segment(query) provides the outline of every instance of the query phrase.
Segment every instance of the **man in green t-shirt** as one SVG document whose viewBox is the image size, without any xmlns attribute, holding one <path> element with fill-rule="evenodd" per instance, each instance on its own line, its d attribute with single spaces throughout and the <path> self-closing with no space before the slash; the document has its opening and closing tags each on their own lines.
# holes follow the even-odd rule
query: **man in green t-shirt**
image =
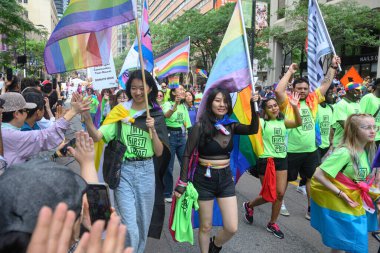
<svg viewBox="0 0 380 253">
<path fill-rule="evenodd" d="M 345 97 L 340 101 L 338 102 L 334 108 L 333 119 L 334 136 L 333 143 L 333 147 L 336 148 L 342 140 L 344 132 L 344 128 L 345 120 L 352 114 L 357 114 L 361 112 L 359 101 L 361 96 L 361 92 L 362 86 L 359 84 L 350 82 L 345 85 L 345 89 L 346 93 Z"/>
<path fill-rule="evenodd" d="M 299 108 L 302 119 L 302 126 L 288 130 L 288 181 L 295 181 L 297 178 L 299 173 L 306 177 L 306 190 L 308 198 L 308 210 L 305 216 L 306 219 L 310 219 L 310 181 L 319 162 L 319 154 L 317 149 L 315 125 L 318 109 L 318 104 L 324 101 L 324 97 L 331 84 L 341 59 L 337 56 L 334 56 L 332 63 L 326 75 L 319 88 L 317 88 L 314 92 L 310 92 L 309 80 L 302 78 L 298 78 L 293 81 L 293 90 L 298 93 L 300 96 Z M 289 110 L 292 110 L 289 104 L 289 99 L 286 92 L 286 88 L 293 75 L 297 72 L 298 66 L 293 63 L 278 84 L 275 91 L 276 96 L 281 110 L 285 115 L 289 115 Z"/>
<path fill-rule="evenodd" d="M 376 126 L 380 127 L 380 78 L 377 78 L 372 86 L 376 89 L 374 93 L 370 93 L 361 98 L 360 103 L 361 112 L 373 115 L 375 119 L 376 125 Z M 377 132 L 375 139 L 376 143 L 376 146 L 379 147 L 380 141 L 380 132 Z"/>
<path fill-rule="evenodd" d="M 164 94 L 164 97 L 163 102 L 165 102 L 169 101 L 170 97 L 170 89 L 167 88 L 167 84 L 164 82 L 162 83 L 161 84 L 161 90 Z"/>
</svg>

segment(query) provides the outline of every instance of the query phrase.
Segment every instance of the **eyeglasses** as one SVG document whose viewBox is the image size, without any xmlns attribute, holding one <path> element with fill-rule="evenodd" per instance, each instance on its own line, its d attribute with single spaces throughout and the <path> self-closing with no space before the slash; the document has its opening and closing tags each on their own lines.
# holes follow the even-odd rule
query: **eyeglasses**
<svg viewBox="0 0 380 253">
<path fill-rule="evenodd" d="M 163 97 L 163 95 L 157 95 L 157 97 Z"/>
<path fill-rule="evenodd" d="M 166 86 L 161 86 L 162 89 L 166 89 Z"/>
<path fill-rule="evenodd" d="M 366 126 L 360 126 L 361 129 L 368 130 L 375 130 L 377 133 L 380 129 L 380 127 L 375 125 L 368 125 Z"/>
</svg>

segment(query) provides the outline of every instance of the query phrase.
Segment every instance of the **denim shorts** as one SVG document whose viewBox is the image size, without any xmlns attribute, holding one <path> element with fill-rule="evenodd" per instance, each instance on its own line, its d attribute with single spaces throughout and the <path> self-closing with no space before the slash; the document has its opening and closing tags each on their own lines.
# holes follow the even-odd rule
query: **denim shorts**
<svg viewBox="0 0 380 253">
<path fill-rule="evenodd" d="M 233 176 L 231 170 L 229 166 L 225 168 L 221 169 L 210 169 L 211 173 L 211 178 L 205 176 L 207 168 L 203 166 L 199 165 L 198 166 L 194 174 L 193 180 L 193 184 L 199 195 L 197 199 L 202 201 L 212 200 L 215 198 L 223 198 L 228 197 L 235 196 L 235 185 Z"/>
</svg>

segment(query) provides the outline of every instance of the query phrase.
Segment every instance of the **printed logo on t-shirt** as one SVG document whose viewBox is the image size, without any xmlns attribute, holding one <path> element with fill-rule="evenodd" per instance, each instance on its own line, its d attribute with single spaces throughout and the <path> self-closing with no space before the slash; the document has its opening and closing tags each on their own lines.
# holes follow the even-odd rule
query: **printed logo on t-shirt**
<svg viewBox="0 0 380 253">
<path fill-rule="evenodd" d="M 137 156 L 138 157 L 146 157 L 147 153 L 146 144 L 146 139 L 143 135 L 143 131 L 139 128 L 132 126 L 130 128 L 130 132 L 127 138 L 127 146 L 128 152 Z"/>
<path fill-rule="evenodd" d="M 365 180 L 367 175 L 366 176 L 367 172 L 367 168 L 358 168 L 357 180 L 359 181 L 363 181 Z"/>
<path fill-rule="evenodd" d="M 320 126 L 321 134 L 322 135 L 324 136 L 329 135 L 330 131 L 330 126 L 329 115 L 324 115 L 323 118 L 322 122 L 320 122 Z"/>
<path fill-rule="evenodd" d="M 178 112 L 177 115 L 177 117 L 175 121 L 182 124 L 184 120 L 184 114 L 182 112 Z"/>
<path fill-rule="evenodd" d="M 309 109 L 301 109 L 302 125 L 302 130 L 305 131 L 309 131 L 314 129 L 313 121 L 310 113 Z"/>
<path fill-rule="evenodd" d="M 355 108 L 354 110 L 354 114 L 359 114 L 360 113 L 359 109 Z"/>
<path fill-rule="evenodd" d="M 274 133 L 272 137 L 272 143 L 274 147 L 276 153 L 281 153 L 286 152 L 285 139 L 282 133 L 282 129 L 280 128 L 274 128 Z"/>
</svg>

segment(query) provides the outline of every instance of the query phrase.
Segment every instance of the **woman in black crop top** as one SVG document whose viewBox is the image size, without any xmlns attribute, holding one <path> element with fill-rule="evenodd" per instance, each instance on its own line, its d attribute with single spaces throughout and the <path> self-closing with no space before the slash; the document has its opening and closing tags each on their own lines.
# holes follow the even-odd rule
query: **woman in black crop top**
<svg viewBox="0 0 380 253">
<path fill-rule="evenodd" d="M 253 108 L 253 101 L 257 101 L 258 95 L 252 96 L 251 101 L 252 119 L 250 125 L 244 125 L 228 118 L 232 113 L 232 103 L 230 95 L 227 90 L 217 88 L 212 90 L 207 98 L 205 110 L 198 123 L 193 128 L 191 133 L 188 138 L 183 158 L 180 179 L 180 185 L 175 188 L 175 196 L 180 197 L 186 189 L 189 160 L 194 149 L 198 148 L 199 156 L 199 161 L 192 180 L 194 186 L 198 193 L 200 225 L 199 234 L 199 240 L 201 252 L 219 252 L 222 245 L 228 241 L 236 233 L 238 225 L 238 215 L 237 200 L 235 194 L 235 186 L 231 170 L 229 165 L 230 161 L 230 156 L 233 146 L 233 134 L 246 135 L 256 134 L 258 130 L 259 118 Z M 222 214 L 224 224 L 223 229 L 214 237 L 209 239 L 212 226 L 213 206 L 214 198 L 216 198 Z"/>
</svg>

